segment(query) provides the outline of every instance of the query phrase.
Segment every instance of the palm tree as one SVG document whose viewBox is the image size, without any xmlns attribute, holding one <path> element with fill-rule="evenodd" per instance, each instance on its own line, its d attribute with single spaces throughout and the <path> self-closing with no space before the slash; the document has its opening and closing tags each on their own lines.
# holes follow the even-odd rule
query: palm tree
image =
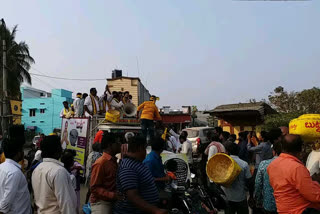
<svg viewBox="0 0 320 214">
<path fill-rule="evenodd" d="M 11 98 L 20 98 L 20 85 L 24 82 L 31 84 L 31 77 L 29 72 L 28 72 L 35 60 L 30 56 L 29 49 L 28 45 L 23 41 L 18 43 L 15 40 L 17 29 L 17 24 L 11 31 L 4 25 L 0 22 L 0 60 L 1 58 L 0 64 L 2 68 L 2 64 L 3 50 L 2 38 L 5 38 L 6 44 L 7 67 L 8 80 L 7 84 L 8 88 L 8 96 Z M 1 78 L 0 85 L 0 90 L 2 90 L 2 70 L 0 68 L 0 74 Z"/>
</svg>

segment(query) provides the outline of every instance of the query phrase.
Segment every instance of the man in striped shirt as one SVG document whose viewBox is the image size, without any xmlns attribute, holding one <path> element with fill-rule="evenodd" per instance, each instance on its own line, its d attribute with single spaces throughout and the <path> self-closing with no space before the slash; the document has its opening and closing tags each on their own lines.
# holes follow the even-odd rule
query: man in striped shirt
<svg viewBox="0 0 320 214">
<path fill-rule="evenodd" d="M 130 143 L 128 148 L 128 152 L 122 161 L 119 167 L 117 179 L 117 187 L 118 191 L 124 195 L 126 199 L 116 202 L 114 213 L 119 214 L 125 214 L 129 213 L 138 214 L 143 213 L 160 214 L 164 214 L 168 211 L 159 209 L 156 205 L 159 201 L 159 194 L 153 177 L 150 171 L 147 166 L 142 163 L 146 156 L 146 146 L 145 139 L 143 138 L 134 137 Z"/>
</svg>

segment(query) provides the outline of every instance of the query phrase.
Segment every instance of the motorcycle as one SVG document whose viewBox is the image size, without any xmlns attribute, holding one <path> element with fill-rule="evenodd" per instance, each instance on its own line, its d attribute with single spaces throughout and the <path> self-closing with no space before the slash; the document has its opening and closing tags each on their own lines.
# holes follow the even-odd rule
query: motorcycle
<svg viewBox="0 0 320 214">
<path fill-rule="evenodd" d="M 215 202 L 207 192 L 205 188 L 197 183 L 198 182 L 192 182 L 190 187 L 188 190 L 188 192 L 192 201 L 192 206 L 195 213 L 199 213 L 199 214 L 203 213 L 207 213 L 214 214 L 218 213 L 218 209 L 216 209 L 214 202 Z M 194 181 L 195 176 L 196 175 L 192 174 L 193 179 Z"/>
<path fill-rule="evenodd" d="M 167 207 L 164 207 L 169 210 L 169 213 L 182 214 L 193 214 L 195 213 L 200 214 L 209 213 L 214 214 L 218 213 L 218 209 L 215 207 L 219 200 L 208 193 L 208 192 L 203 186 L 198 184 L 195 174 L 191 174 L 191 183 L 188 177 L 188 164 L 181 159 L 177 158 L 173 158 L 164 163 L 166 171 L 173 171 L 168 169 L 170 164 L 175 162 L 177 166 L 175 172 L 177 180 L 169 185 L 166 189 L 171 195 L 171 201 L 175 201 L 168 206 L 171 203 L 166 203 Z"/>
<path fill-rule="evenodd" d="M 194 171 L 196 173 L 191 175 L 192 179 L 192 181 L 191 185 L 193 189 L 197 189 L 198 190 L 201 197 L 207 206 L 212 209 L 222 210 L 226 208 L 228 206 L 226 196 L 220 185 L 215 184 L 210 182 L 210 184 L 209 185 L 205 184 L 197 177 L 198 172 L 195 168 Z"/>
<path fill-rule="evenodd" d="M 187 197 L 188 195 L 186 191 L 187 187 L 188 171 L 189 170 L 188 165 L 185 161 L 179 158 L 171 158 L 164 163 L 165 168 L 166 172 L 173 172 L 176 178 L 169 183 L 166 184 L 165 192 L 170 196 L 167 198 L 162 200 L 161 203 L 162 208 L 169 210 L 169 213 L 182 214 L 192 214 L 191 202 L 190 198 Z"/>
</svg>

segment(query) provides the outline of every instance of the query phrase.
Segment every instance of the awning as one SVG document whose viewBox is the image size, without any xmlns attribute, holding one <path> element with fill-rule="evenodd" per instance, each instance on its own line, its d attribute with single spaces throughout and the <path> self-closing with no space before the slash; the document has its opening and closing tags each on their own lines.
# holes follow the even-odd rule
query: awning
<svg viewBox="0 0 320 214">
<path fill-rule="evenodd" d="M 188 114 L 163 114 L 161 116 L 162 118 L 162 122 L 167 124 L 168 123 L 190 123 L 191 121 L 191 116 Z"/>
</svg>

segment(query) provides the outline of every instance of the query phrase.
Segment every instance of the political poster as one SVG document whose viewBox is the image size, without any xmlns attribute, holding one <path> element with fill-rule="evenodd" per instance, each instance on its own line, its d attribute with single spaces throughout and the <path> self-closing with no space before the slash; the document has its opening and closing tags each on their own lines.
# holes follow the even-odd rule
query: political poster
<svg viewBox="0 0 320 214">
<path fill-rule="evenodd" d="M 62 122 L 61 135 L 61 145 L 63 149 L 71 149 L 76 151 L 76 155 L 75 160 L 79 163 L 84 166 L 85 164 L 85 156 L 86 148 L 88 137 L 89 119 L 87 118 L 71 118 L 69 119 L 63 118 Z"/>
</svg>

